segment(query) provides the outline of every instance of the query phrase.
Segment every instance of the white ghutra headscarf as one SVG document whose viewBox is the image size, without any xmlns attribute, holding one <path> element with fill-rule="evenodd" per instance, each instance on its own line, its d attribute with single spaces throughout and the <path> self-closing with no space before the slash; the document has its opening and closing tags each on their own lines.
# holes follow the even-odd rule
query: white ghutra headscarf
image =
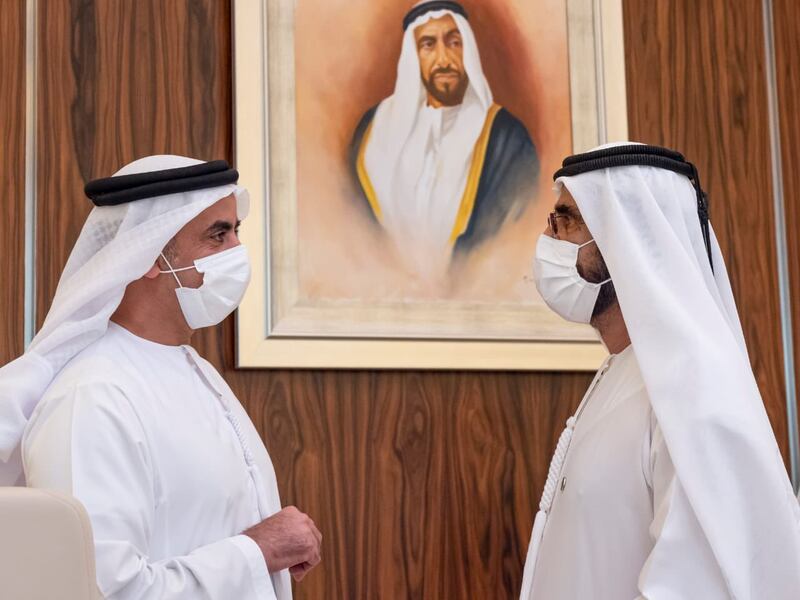
<svg viewBox="0 0 800 600">
<path fill-rule="evenodd" d="M 249 197 L 246 190 L 234 184 L 149 198 L 112 206 L 95 207 L 90 213 L 63 271 L 50 309 L 43 325 L 24 355 L 0 369 L 0 485 L 24 485 L 19 443 L 31 414 L 52 381 L 68 361 L 105 333 L 109 319 L 119 305 L 128 284 L 144 275 L 153 265 L 162 250 L 180 229 L 201 212 L 226 196 L 236 194 L 238 217 L 243 220 L 249 210 Z M 125 166 L 113 176 L 118 176 L 198 165 L 203 161 L 178 156 L 162 155 L 142 158 Z"/>
</svg>

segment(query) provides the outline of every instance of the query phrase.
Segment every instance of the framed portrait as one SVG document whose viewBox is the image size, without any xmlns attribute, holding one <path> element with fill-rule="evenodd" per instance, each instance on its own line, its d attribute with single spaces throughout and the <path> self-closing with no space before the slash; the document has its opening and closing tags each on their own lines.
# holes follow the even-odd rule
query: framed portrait
<svg viewBox="0 0 800 600">
<path fill-rule="evenodd" d="M 556 199 L 551 176 L 565 156 L 628 137 L 621 0 L 353 0 L 234 0 L 234 54 L 235 163 L 251 196 L 250 214 L 240 231 L 253 265 L 252 282 L 237 314 L 237 366 L 244 368 L 473 369 L 500 370 L 595 370 L 607 354 L 591 327 L 567 322 L 548 309 L 538 294 L 531 269 L 536 243 Z"/>
</svg>

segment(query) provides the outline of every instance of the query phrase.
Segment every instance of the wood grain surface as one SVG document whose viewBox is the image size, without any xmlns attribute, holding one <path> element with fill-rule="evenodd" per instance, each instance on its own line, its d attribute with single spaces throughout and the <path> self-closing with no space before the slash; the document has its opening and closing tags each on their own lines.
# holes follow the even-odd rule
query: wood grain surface
<svg viewBox="0 0 800 600">
<path fill-rule="evenodd" d="M 666 145 L 679 150 L 698 167 L 703 186 L 709 197 L 712 222 L 724 255 L 758 384 L 784 457 L 788 462 L 785 392 L 783 378 L 768 119 L 762 8 L 761 0 L 722 1 L 672 0 L 668 2 L 626 0 L 624 5 L 630 135 L 634 140 Z"/>
<path fill-rule="evenodd" d="M 204 331 L 199 345 L 214 364 L 221 366 L 263 436 L 276 467 L 282 497 L 313 515 L 324 534 L 323 564 L 296 588 L 296 598 L 387 599 L 423 599 L 513 598 L 518 592 L 530 530 L 553 448 L 564 425 L 591 381 L 587 374 L 356 372 L 285 372 L 231 371 L 233 326 L 229 320 L 220 336 Z"/>
<path fill-rule="evenodd" d="M 23 352 L 24 332 L 24 267 L 25 217 L 25 109 L 26 105 L 25 78 L 25 47 L 26 17 L 24 0 L 4 0 L 0 5 L 0 94 L 0 163 L 2 170 L 0 181 L 0 313 L 3 317 L 3 324 L 0 328 L 0 366 Z"/>
<path fill-rule="evenodd" d="M 297 599 L 500 599 L 517 597 L 533 516 L 557 436 L 588 385 L 589 374 L 249 371 L 233 371 L 233 322 L 229 319 L 221 328 L 199 333 L 195 345 L 221 370 L 249 412 L 273 458 L 283 499 L 311 514 L 324 534 L 323 564 L 295 589 Z M 230 3 L 210 0 L 41 0 L 38 135 L 38 317 L 45 315 L 64 264 L 90 206 L 81 191 L 87 178 L 109 175 L 126 162 L 151 153 L 179 153 L 204 158 L 232 158 Z M 698 163 L 712 203 L 712 218 L 726 255 L 759 383 L 781 446 L 786 449 L 773 241 L 760 2 L 628 0 L 624 3 L 631 133 L 635 139 L 674 146 Z"/>
<path fill-rule="evenodd" d="M 61 270 L 92 205 L 82 192 L 85 182 L 96 177 L 107 176 L 134 159 L 151 154 L 182 154 L 204 159 L 231 156 L 231 32 L 229 3 L 212 0 L 140 1 L 92 0 L 39 0 L 40 53 L 38 103 L 38 153 L 37 176 L 39 250 L 37 258 L 38 318 L 42 322 L 55 290 Z"/>
</svg>

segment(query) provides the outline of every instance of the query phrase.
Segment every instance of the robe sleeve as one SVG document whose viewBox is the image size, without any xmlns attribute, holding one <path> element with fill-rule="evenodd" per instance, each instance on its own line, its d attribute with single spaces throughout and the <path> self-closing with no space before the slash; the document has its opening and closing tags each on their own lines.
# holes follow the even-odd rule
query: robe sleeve
<svg viewBox="0 0 800 600">
<path fill-rule="evenodd" d="M 651 474 L 654 515 L 650 528 L 650 534 L 654 545 L 640 573 L 638 584 L 640 595 L 637 600 L 675 600 L 689 598 L 702 598 L 706 600 L 728 600 L 730 596 L 722 574 L 677 476 L 660 428 L 653 417 L 651 439 L 650 464 L 645 467 Z"/>
<path fill-rule="evenodd" d="M 53 489 L 71 494 L 83 503 L 90 517 L 95 545 L 99 589 L 108 600 L 231 600 L 273 600 L 275 596 L 263 556 L 256 543 L 247 536 L 237 535 L 200 547 L 188 554 L 157 561 L 150 561 L 150 539 L 155 527 L 155 509 L 159 492 L 143 427 L 135 411 L 122 390 L 110 383 L 92 382 L 72 386 L 62 396 L 48 399 L 45 413 L 34 421 L 22 445 L 28 486 Z"/>
</svg>

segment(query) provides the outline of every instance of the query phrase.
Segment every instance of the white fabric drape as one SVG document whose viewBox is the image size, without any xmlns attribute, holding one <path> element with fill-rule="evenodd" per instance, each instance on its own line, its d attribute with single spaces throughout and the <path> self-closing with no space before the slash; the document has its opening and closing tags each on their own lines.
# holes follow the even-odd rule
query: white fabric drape
<svg viewBox="0 0 800 600">
<path fill-rule="evenodd" d="M 621 599 L 654 600 L 701 598 L 705 600 L 729 600 L 728 589 L 708 542 L 683 491 L 651 405 L 632 346 L 608 358 L 559 440 L 531 537 L 520 596 L 521 600 L 617 600 Z"/>
</svg>

